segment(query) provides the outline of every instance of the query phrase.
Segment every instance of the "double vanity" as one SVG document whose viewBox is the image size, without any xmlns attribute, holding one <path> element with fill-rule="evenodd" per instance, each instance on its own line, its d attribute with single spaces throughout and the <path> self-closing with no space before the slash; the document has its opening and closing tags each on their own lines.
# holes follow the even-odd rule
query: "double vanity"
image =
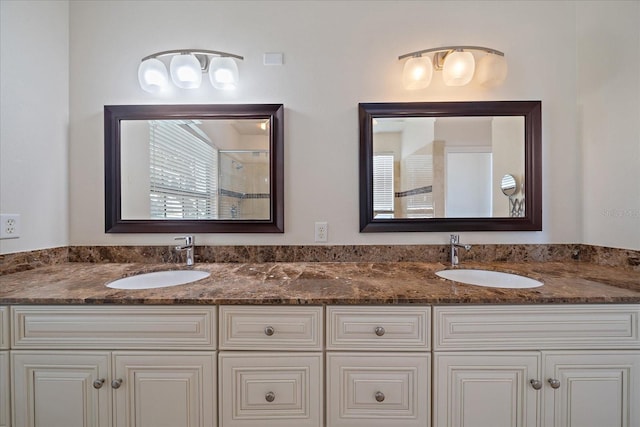
<svg viewBox="0 0 640 427">
<path fill-rule="evenodd" d="M 195 270 L 209 277 L 178 286 L 136 290 L 117 289 L 105 286 L 122 278 L 182 268 L 177 265 L 68 263 L 0 276 L 0 426 L 150 426 L 240 427 L 405 426 L 640 426 L 640 297 L 637 272 L 582 263 L 464 263 L 464 269 L 512 273 L 541 282 L 543 286 L 508 289 L 469 285 L 435 275 L 450 270 L 442 263 L 315 263 L 196 264 Z"/>
</svg>

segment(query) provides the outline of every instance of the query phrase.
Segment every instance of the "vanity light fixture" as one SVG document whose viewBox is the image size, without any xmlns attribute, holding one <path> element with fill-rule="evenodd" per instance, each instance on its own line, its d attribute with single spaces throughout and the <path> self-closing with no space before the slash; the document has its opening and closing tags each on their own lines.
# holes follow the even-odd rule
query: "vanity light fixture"
<svg viewBox="0 0 640 427">
<path fill-rule="evenodd" d="M 167 87 L 169 83 L 169 74 L 175 86 L 185 89 L 194 89 L 200 87 L 203 73 L 208 73 L 209 79 L 214 88 L 224 90 L 235 89 L 239 80 L 239 74 L 236 60 L 244 60 L 242 56 L 224 52 L 199 49 L 179 49 L 177 50 L 169 50 L 155 53 L 142 58 L 138 71 L 138 79 L 142 89 L 151 93 L 156 93 Z M 171 58 L 169 62 L 169 73 L 163 59 Z"/>
<path fill-rule="evenodd" d="M 431 82 L 433 71 L 442 71 L 442 77 L 446 86 L 463 86 L 469 83 L 475 77 L 476 81 L 484 86 L 491 87 L 499 85 L 505 80 L 507 73 L 507 65 L 504 53 L 494 49 L 477 46 L 447 46 L 445 47 L 432 48 L 405 54 L 398 57 L 399 60 L 406 60 L 403 71 L 403 84 L 406 89 L 419 89 L 426 88 Z"/>
</svg>

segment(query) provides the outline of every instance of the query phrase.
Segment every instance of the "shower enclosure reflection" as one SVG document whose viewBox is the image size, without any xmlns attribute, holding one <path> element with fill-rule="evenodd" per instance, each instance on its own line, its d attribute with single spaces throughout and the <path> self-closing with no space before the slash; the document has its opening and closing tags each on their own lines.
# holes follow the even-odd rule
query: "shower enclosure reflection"
<svg viewBox="0 0 640 427">
<path fill-rule="evenodd" d="M 219 150 L 219 180 L 218 219 L 253 219 L 268 218 L 269 212 L 269 165 L 268 161 L 269 155 L 268 150 Z"/>
</svg>

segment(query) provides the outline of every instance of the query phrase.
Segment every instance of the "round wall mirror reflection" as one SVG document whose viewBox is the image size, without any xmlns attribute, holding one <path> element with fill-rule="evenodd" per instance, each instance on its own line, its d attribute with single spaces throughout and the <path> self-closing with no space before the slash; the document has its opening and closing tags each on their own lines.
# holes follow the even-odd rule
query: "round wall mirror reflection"
<svg viewBox="0 0 640 427">
<path fill-rule="evenodd" d="M 517 191 L 517 184 L 516 180 L 514 176 L 509 174 L 507 174 L 502 177 L 501 184 L 501 190 L 506 196 L 510 196 L 514 195 Z"/>
</svg>

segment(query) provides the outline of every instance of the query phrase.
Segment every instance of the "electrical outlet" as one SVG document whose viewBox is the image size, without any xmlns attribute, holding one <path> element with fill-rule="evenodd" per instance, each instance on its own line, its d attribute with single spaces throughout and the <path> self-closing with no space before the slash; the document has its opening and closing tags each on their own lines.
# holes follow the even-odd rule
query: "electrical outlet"
<svg viewBox="0 0 640 427">
<path fill-rule="evenodd" d="M 326 222 L 315 222 L 315 242 L 327 242 L 328 240 L 328 223 Z"/>
<path fill-rule="evenodd" d="M 0 214 L 0 239 L 11 239 L 20 237 L 20 214 Z"/>
</svg>

